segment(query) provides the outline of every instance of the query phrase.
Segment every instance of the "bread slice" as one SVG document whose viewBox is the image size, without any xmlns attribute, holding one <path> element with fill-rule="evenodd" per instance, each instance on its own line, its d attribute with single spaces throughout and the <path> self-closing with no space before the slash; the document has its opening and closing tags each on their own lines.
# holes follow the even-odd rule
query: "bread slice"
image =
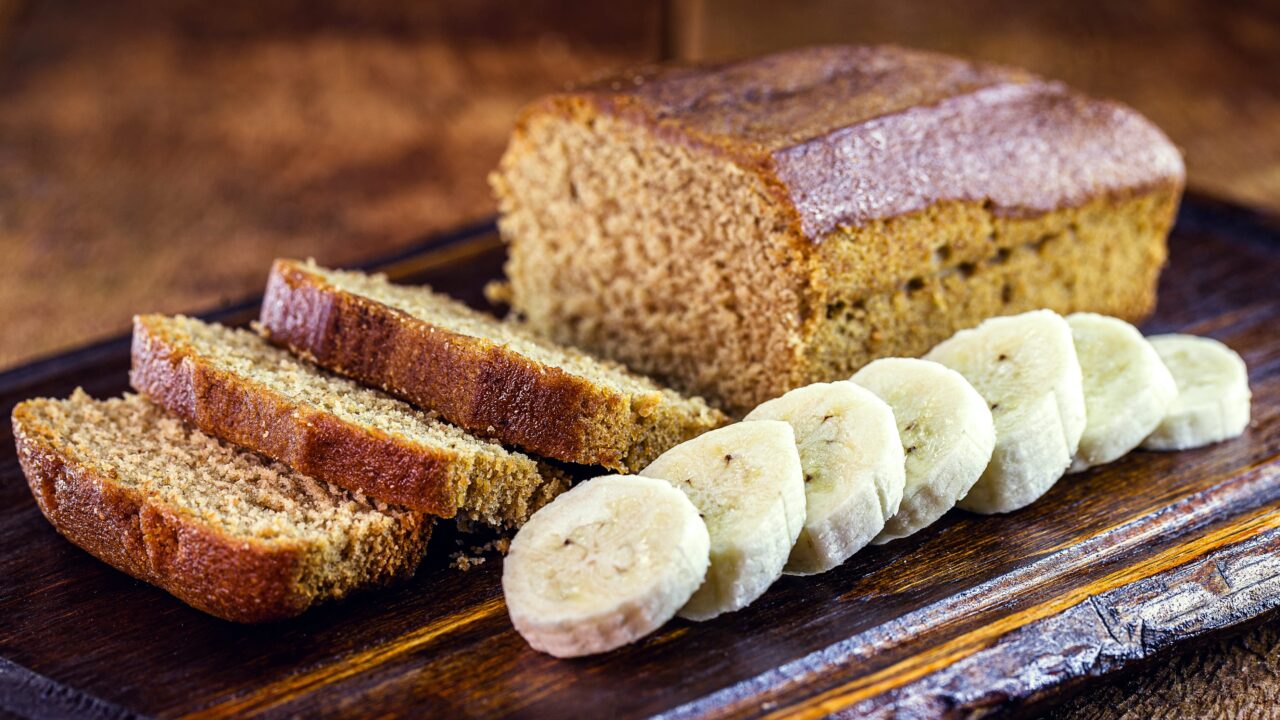
<svg viewBox="0 0 1280 720">
<path fill-rule="evenodd" d="M 79 389 L 67 400 L 35 399 L 18 404 L 11 416 L 19 459 L 41 512 L 63 536 L 108 564 L 165 590 L 197 609 L 234 622 L 263 622 L 297 615 L 316 602 L 343 597 L 354 590 L 412 576 L 428 542 L 431 520 L 420 513 L 397 509 L 303 475 L 222 442 L 182 423 L 138 395 L 98 402 Z"/>
<path fill-rule="evenodd" d="M 549 458 L 634 472 L 672 446 L 726 422 L 726 417 L 699 398 L 685 398 L 625 369 L 549 343 L 515 325 L 499 321 L 425 288 L 393 285 L 383 277 L 324 269 L 309 261 L 277 260 L 270 275 L 260 321 L 269 338 L 332 370 L 382 388 L 467 429 Z"/>
<path fill-rule="evenodd" d="M 297 471 L 379 499 L 447 518 L 458 515 L 492 525 L 517 526 L 569 483 L 562 472 L 449 425 L 388 396 L 302 362 L 253 333 L 188 318 L 150 315 L 135 317 L 131 381 L 134 388 L 203 431 L 286 464 Z"/>
</svg>

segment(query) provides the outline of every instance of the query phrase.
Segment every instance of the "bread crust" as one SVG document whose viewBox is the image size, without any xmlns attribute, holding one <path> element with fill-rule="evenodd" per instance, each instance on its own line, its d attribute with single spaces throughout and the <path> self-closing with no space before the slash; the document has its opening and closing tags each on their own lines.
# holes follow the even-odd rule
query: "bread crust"
<svg viewBox="0 0 1280 720">
<path fill-rule="evenodd" d="M 635 422 L 633 399 L 557 368 L 538 363 L 497 343 L 452 331 L 365 297 L 335 287 L 297 261 L 277 260 L 269 277 L 260 321 L 269 339 L 333 371 L 384 390 L 418 406 L 439 412 L 443 418 L 472 432 L 560 461 L 635 471 L 638 459 L 632 449 L 645 443 L 644 430 Z M 716 421 L 701 429 L 709 429 L 723 420 L 713 412 Z"/>
<path fill-rule="evenodd" d="M 215 367 L 165 335 L 158 316 L 138 316 L 134 323 L 131 378 L 132 387 L 202 431 L 275 459 L 304 474 L 394 504 L 449 519 L 461 512 L 459 486 L 469 482 L 470 463 L 449 449 L 414 445 L 399 437 L 347 422 L 336 416 L 293 401 L 284 395 Z"/>
<path fill-rule="evenodd" d="M 908 214 L 947 200 L 985 203 L 998 215 L 1033 216 L 1107 196 L 1121 198 L 1186 181 L 1181 153 L 1157 127 L 1121 103 L 1094 99 L 1022 70 L 889 45 L 811 47 L 718 65 L 658 65 L 627 72 L 539 98 L 523 110 L 513 133 L 511 148 L 523 141 L 529 123 L 546 113 L 588 122 L 597 114 L 610 114 L 641 126 L 665 140 L 724 157 L 757 176 L 794 225 L 796 240 L 817 243 L 835 229 Z"/>
<path fill-rule="evenodd" d="M 308 549 L 300 543 L 267 543 L 231 537 L 194 516 L 120 483 L 93 467 L 75 461 L 48 439 L 54 434 L 38 424 L 21 403 L 13 412 L 13 429 L 19 460 L 32 493 L 42 513 L 59 533 L 97 558 L 134 577 L 164 589 L 192 607 L 228 621 L 243 623 L 258 623 L 294 617 L 325 597 L 300 583 Z M 396 545 L 397 552 L 381 559 L 378 575 L 369 584 L 381 585 L 412 576 L 430 535 L 430 520 L 419 516 L 408 516 L 403 521 L 411 524 L 404 541 Z"/>
</svg>

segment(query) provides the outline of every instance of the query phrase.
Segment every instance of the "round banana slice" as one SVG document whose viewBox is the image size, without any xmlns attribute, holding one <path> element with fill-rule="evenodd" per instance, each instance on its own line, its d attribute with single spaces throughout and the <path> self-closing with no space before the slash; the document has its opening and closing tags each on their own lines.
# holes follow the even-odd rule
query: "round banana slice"
<svg viewBox="0 0 1280 720">
<path fill-rule="evenodd" d="M 705 620 L 744 607 L 764 593 L 780 575 L 805 520 L 805 495 L 800 459 L 791 425 L 780 421 L 765 420 L 738 423 L 706 433 L 674 447 L 655 459 L 641 474 L 667 481 L 687 494 L 704 518 L 710 537 L 710 567 L 705 580 L 678 614 L 692 620 Z"/>
<path fill-rule="evenodd" d="M 1237 353 L 1221 342 L 1208 338 L 1177 334 L 1150 337 L 1149 341 L 1171 373 L 1177 385 L 1178 394 L 1163 420 L 1141 445 L 1146 450 L 1185 450 L 1210 444 L 1238 436 L 1244 432 L 1250 422 L 1251 396 L 1246 365 Z"/>
<path fill-rule="evenodd" d="M 823 572 L 839 565 L 870 542 L 884 526 L 886 520 L 898 510 L 905 484 L 903 451 L 892 409 L 873 393 L 849 382 L 817 383 L 791 391 L 778 398 L 763 403 L 746 416 L 745 421 L 780 420 L 789 423 L 794 430 L 804 478 L 806 520 L 784 568 L 785 573 L 803 575 Z"/>
<path fill-rule="evenodd" d="M 1038 310 L 1014 316 L 992 318 L 973 329 L 960 331 L 924 356 L 960 372 L 987 401 L 995 423 L 996 443 L 990 464 L 968 494 L 957 504 L 964 509 L 987 514 L 1013 511 L 1034 502 L 1062 476 L 1076 453 L 1086 417 L 1081 370 L 1067 322 L 1050 310 Z"/>
<path fill-rule="evenodd" d="M 1117 318 L 1090 313 L 1076 313 L 1067 317 L 1082 372 L 1086 411 L 1086 426 L 1068 473 L 1074 473 L 1117 460 L 1138 446 L 1158 426 L 1179 393 L 1174 379 L 1153 347 L 1134 326 Z"/>
<path fill-rule="evenodd" d="M 905 453 L 905 487 L 900 508 L 886 523 L 884 530 L 872 541 L 881 544 L 910 535 L 938 520 L 970 491 L 989 464 L 996 441 L 993 419 L 987 403 L 962 375 L 940 364 L 921 359 L 887 358 L 872 362 L 857 372 L 850 380 L 879 396 L 892 407 Z"/>
<path fill-rule="evenodd" d="M 580 484 L 536 512 L 512 540 L 503 568 L 502 587 L 512 624 L 533 648 L 557 657 L 572 657 L 608 651 L 643 637 L 669 621 L 702 583 L 709 564 L 709 535 L 689 497 L 660 480 L 634 476 L 604 476 Z"/>
</svg>

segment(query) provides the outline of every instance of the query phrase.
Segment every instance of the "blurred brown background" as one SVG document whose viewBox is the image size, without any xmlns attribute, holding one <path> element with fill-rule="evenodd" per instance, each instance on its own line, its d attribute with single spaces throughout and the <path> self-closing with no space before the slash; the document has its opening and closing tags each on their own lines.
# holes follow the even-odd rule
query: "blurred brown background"
<svg viewBox="0 0 1280 720">
<path fill-rule="evenodd" d="M 816 42 L 896 42 L 1025 66 L 1097 94 L 1125 100 L 1153 118 L 1186 150 L 1192 187 L 1256 206 L 1280 208 L 1280 11 L 1272 4 L 1201 2 L 1021 2 L 1006 0 L 801 0 L 785 3 L 702 0 L 586 2 L 362 2 L 29 1 L 0 0 L 0 368 L 126 329 L 133 312 L 198 310 L 254 292 L 275 255 L 311 255 L 333 264 L 364 259 L 494 212 L 484 177 L 497 160 L 514 115 L 527 99 L 573 79 L 659 58 L 719 59 Z"/>
<path fill-rule="evenodd" d="M 817 42 L 893 42 L 1019 65 L 1135 106 L 1162 126 L 1187 154 L 1191 188 L 1271 211 L 1280 211 L 1280 7 L 1273 3 L 970 0 L 798 0 L 786 3 L 703 0 L 584 2 L 252 2 L 136 1 L 28 2 L 0 0 L 0 368 L 125 330 L 133 312 L 203 310 L 259 290 L 269 261 L 277 255 L 310 256 L 332 264 L 360 261 L 494 212 L 484 175 L 496 163 L 515 113 L 527 99 L 574 79 L 661 58 L 718 59 Z M 1280 633 L 1267 628 L 1185 653 L 1084 696 L 1057 710 L 1058 717 L 1280 717 Z"/>
</svg>

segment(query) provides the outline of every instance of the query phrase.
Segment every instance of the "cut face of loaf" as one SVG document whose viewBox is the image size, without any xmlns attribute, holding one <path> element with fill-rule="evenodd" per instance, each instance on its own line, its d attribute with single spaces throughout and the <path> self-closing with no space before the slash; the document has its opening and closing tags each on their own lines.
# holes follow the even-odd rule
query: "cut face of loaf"
<svg viewBox="0 0 1280 720">
<path fill-rule="evenodd" d="M 726 422 L 725 416 L 696 397 L 683 397 L 619 366 L 546 342 L 517 326 L 499 321 L 425 288 L 393 285 L 380 276 L 323 269 L 310 262 L 278 260 L 271 271 L 260 321 L 268 338 L 331 370 L 385 390 L 470 431 L 557 460 L 633 472 L 670 447 Z"/>
<path fill-rule="evenodd" d="M 544 98 L 527 108 L 491 181 L 501 206 L 500 229 L 511 250 L 507 267 L 514 310 L 537 332 L 610 358 L 735 410 L 743 410 L 800 385 L 846 378 L 871 358 L 919 355 L 941 340 L 988 317 L 1045 307 L 1064 313 L 1089 310 L 1137 321 L 1150 312 L 1184 175 L 1180 155 L 1159 130 L 1127 107 L 1089 99 L 1023 72 L 892 47 L 829 47 L 801 50 L 717 67 L 647 69 Z"/>
<path fill-rule="evenodd" d="M 412 576 L 429 539 L 430 520 L 421 514 L 394 508 L 289 470 L 192 429 L 137 395 L 97 402 L 79 390 L 68 400 L 36 399 L 19 404 L 13 412 L 13 427 L 20 461 L 40 510 L 62 535 L 100 559 L 133 576 L 163 588 L 191 606 L 235 622 L 261 622 L 294 616 L 318 601 L 343 597 L 354 590 Z"/>
<path fill-rule="evenodd" d="M 135 318 L 131 378 L 133 386 L 159 404 L 208 433 L 263 454 L 308 475 L 396 504 L 448 518 L 458 515 L 492 525 L 520 526 L 535 510 L 568 486 L 564 473 L 436 419 L 378 391 L 329 374 L 292 357 L 255 334 L 189 318 L 148 315 Z"/>
</svg>

